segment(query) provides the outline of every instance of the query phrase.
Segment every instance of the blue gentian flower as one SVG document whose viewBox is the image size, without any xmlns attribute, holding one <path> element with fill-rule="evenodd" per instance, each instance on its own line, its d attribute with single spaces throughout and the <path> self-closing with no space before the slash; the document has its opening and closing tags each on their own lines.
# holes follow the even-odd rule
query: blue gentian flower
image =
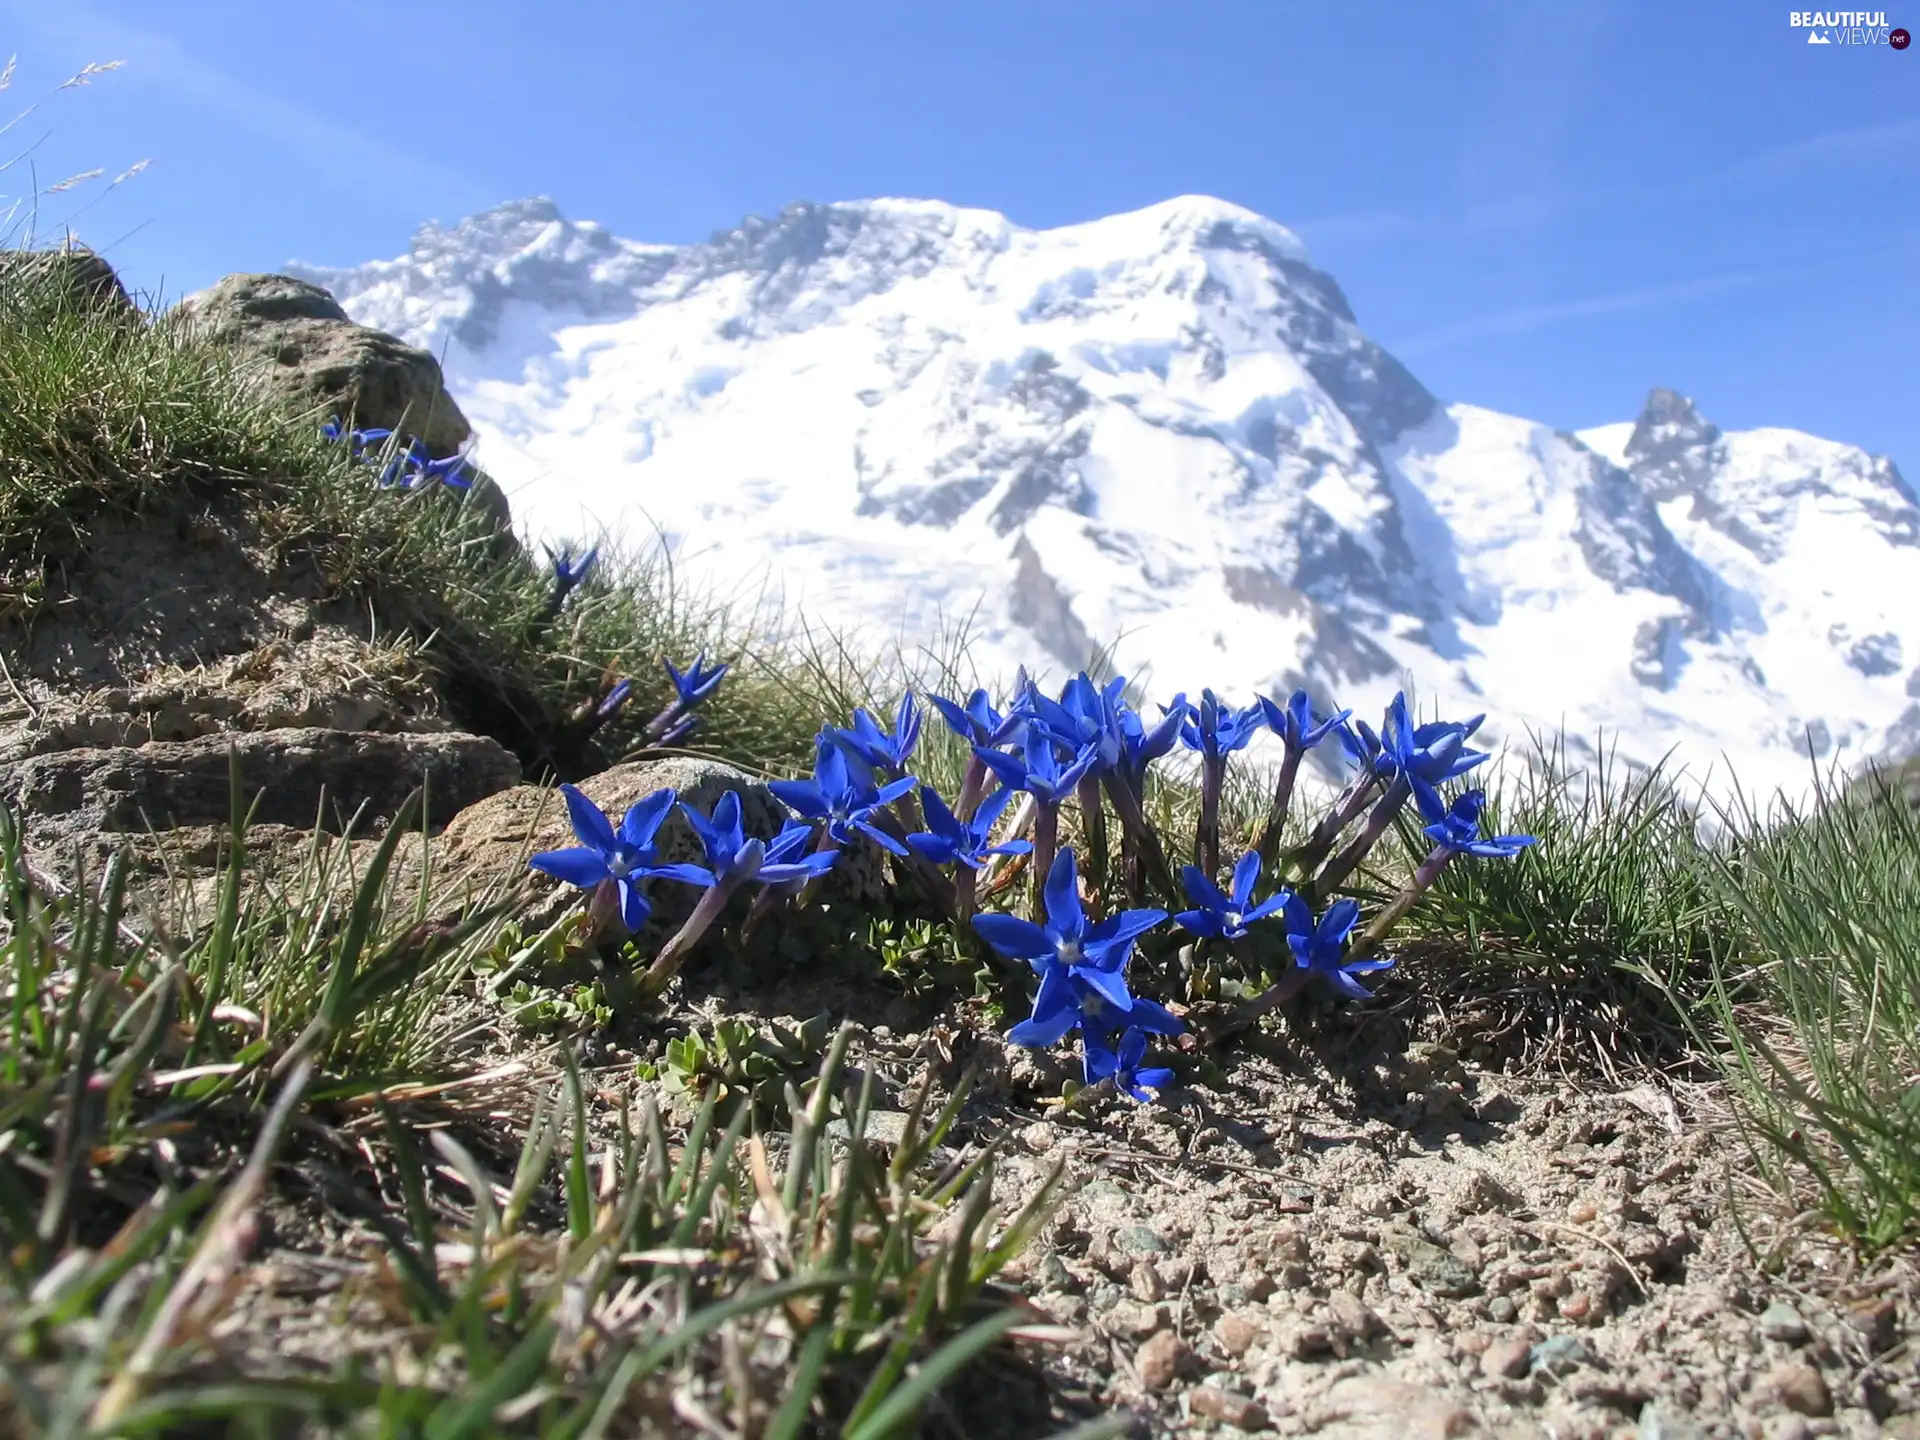
<svg viewBox="0 0 1920 1440">
<path fill-rule="evenodd" d="M 466 490 L 472 487 L 472 475 L 466 471 L 466 458 L 458 453 L 439 460 L 420 459 L 415 466 L 415 477 L 424 481 L 434 481 L 455 489 Z"/>
<path fill-rule="evenodd" d="M 566 597 L 581 584 L 597 560 L 597 546 L 589 548 L 577 559 L 573 557 L 571 545 L 565 545 L 557 553 L 550 547 L 546 547 L 554 572 L 554 593 L 549 603 L 549 610 L 557 614 Z"/>
<path fill-rule="evenodd" d="M 1056 805 L 1072 794 L 1080 779 L 1086 775 L 1097 759 L 1097 747 L 1089 745 L 1079 751 L 1071 761 L 1063 762 L 1056 755 L 1053 742 L 1046 734 L 1030 734 L 1020 756 L 976 746 L 974 753 L 1008 788 L 1028 791 L 1043 805 Z"/>
<path fill-rule="evenodd" d="M 872 814 L 912 790 L 916 782 L 909 776 L 877 788 L 855 771 L 829 734 L 817 742 L 815 771 L 812 779 L 769 782 L 769 789 L 805 819 L 825 822 L 829 834 L 842 845 L 853 845 L 862 834 L 897 856 L 910 853 L 905 845 L 871 823 Z"/>
<path fill-rule="evenodd" d="M 1537 837 L 1519 834 L 1502 835 L 1484 839 L 1478 834 L 1486 798 L 1484 790 L 1474 789 L 1461 794 L 1445 812 L 1437 815 L 1422 804 L 1423 817 L 1435 821 L 1424 827 L 1423 834 L 1449 851 L 1487 858 L 1510 858 L 1526 847 L 1537 842 Z"/>
<path fill-rule="evenodd" d="M 1180 740 L 1189 748 L 1199 752 L 1208 760 L 1223 760 L 1226 755 L 1244 748 L 1265 722 L 1258 704 L 1237 710 L 1223 703 L 1210 689 L 1206 689 L 1198 706 L 1189 703 L 1180 731 Z"/>
<path fill-rule="evenodd" d="M 1407 782 L 1424 809 L 1439 802 L 1434 787 L 1469 771 L 1489 758 L 1489 753 L 1464 749 L 1464 743 L 1485 717 L 1477 716 L 1466 722 L 1435 722 L 1415 727 L 1410 719 L 1404 693 L 1400 691 L 1390 703 L 1380 737 L 1380 744 L 1394 771 Z"/>
<path fill-rule="evenodd" d="M 687 866 L 687 870 L 700 870 L 701 882 L 710 887 L 757 880 L 770 885 L 816 876 L 831 868 L 837 857 L 833 851 L 800 854 L 812 834 L 810 826 L 788 822 L 774 839 L 766 842 L 745 835 L 739 794 L 728 790 L 715 805 L 710 818 L 683 802 L 680 807 L 703 844 L 709 869 Z"/>
<path fill-rule="evenodd" d="M 1170 706 L 1163 707 L 1163 719 L 1149 730 L 1141 716 L 1130 708 L 1123 708 L 1119 717 L 1123 753 L 1116 769 L 1125 777 L 1137 796 L 1141 791 L 1146 770 L 1151 763 L 1169 753 L 1179 741 L 1181 729 L 1185 723 L 1188 706 L 1184 694 L 1177 694 Z"/>
<path fill-rule="evenodd" d="M 1288 751 L 1303 751 L 1314 748 L 1330 734 L 1335 733 L 1351 715 L 1351 710 L 1343 710 L 1326 720 L 1317 722 L 1313 719 L 1308 691 L 1296 688 L 1283 707 L 1265 696 L 1259 696 L 1257 702 L 1269 729 L 1280 738 Z"/>
<path fill-rule="evenodd" d="M 651 907 L 637 886 L 640 880 L 656 876 L 700 884 L 711 878 L 699 867 L 679 865 L 656 866 L 655 834 L 677 797 L 674 789 L 663 789 L 641 799 L 628 810 L 617 832 L 601 809 L 573 785 L 560 786 L 580 847 L 543 852 L 530 857 L 529 867 L 589 891 L 610 880 L 617 884 L 621 915 L 629 930 L 638 934 L 645 923 Z"/>
<path fill-rule="evenodd" d="M 1344 953 L 1347 939 L 1358 919 L 1360 908 L 1356 901 L 1345 897 L 1331 905 L 1316 925 L 1307 902 L 1293 894 L 1285 903 L 1288 928 L 1288 942 L 1299 968 L 1324 977 L 1351 998 L 1372 999 L 1372 995 L 1354 977 L 1391 968 L 1393 960 L 1371 960 L 1349 961 Z"/>
<path fill-rule="evenodd" d="M 994 708 L 985 688 L 974 689 L 964 705 L 942 696 L 929 694 L 926 699 L 939 713 L 953 732 L 971 745 L 996 747 L 1016 737 L 1028 718 L 1016 704 L 1005 716 Z"/>
<path fill-rule="evenodd" d="M 1246 935 L 1251 925 L 1283 909 L 1292 892 L 1282 888 L 1256 906 L 1252 896 L 1261 871 L 1261 856 L 1257 850 L 1247 852 L 1235 866 L 1231 894 L 1224 893 L 1203 871 L 1191 864 L 1182 868 L 1182 881 L 1187 894 L 1198 908 L 1177 914 L 1174 918 L 1183 927 L 1202 937 L 1236 940 Z"/>
<path fill-rule="evenodd" d="M 321 428 L 322 437 L 330 441 L 347 443 L 352 457 L 361 458 L 370 448 L 376 448 L 390 438 L 393 432 L 385 428 L 345 429 L 337 416 L 329 419 Z"/>
<path fill-rule="evenodd" d="M 705 669 L 703 650 L 684 674 L 669 661 L 662 661 L 673 685 L 678 699 L 683 707 L 691 707 L 702 701 L 714 691 L 730 667 L 727 662 Z"/>
<path fill-rule="evenodd" d="M 918 741 L 921 725 L 921 715 L 912 693 L 908 691 L 902 697 L 896 709 L 892 733 L 882 730 L 872 715 L 863 708 L 855 708 L 852 728 L 837 728 L 832 731 L 834 742 L 871 771 L 897 776 L 903 773 Z"/>
<path fill-rule="evenodd" d="M 956 863 L 977 871 L 991 855 L 1027 854 L 1033 848 L 1027 840 L 1011 840 L 998 845 L 990 845 L 990 832 L 1015 791 L 1002 787 L 987 798 L 967 821 L 958 820 L 935 790 L 923 785 L 920 792 L 921 809 L 929 830 L 908 835 L 908 843 L 936 864 Z"/>
<path fill-rule="evenodd" d="M 1027 960 L 1041 977 L 1033 1015 L 1009 1032 L 1014 1043 L 1034 1047 L 1051 1046 L 1083 1022 L 1099 1033 L 1109 1033 L 1108 1016 L 1157 1033 L 1178 1034 L 1185 1027 L 1157 1003 L 1129 994 L 1123 974 L 1136 937 L 1164 921 L 1167 912 L 1151 908 L 1119 912 L 1090 927 L 1083 911 L 1072 849 L 1062 849 L 1056 857 L 1044 885 L 1045 925 L 994 912 L 973 917 L 974 928 L 993 948 L 1008 957 Z"/>
<path fill-rule="evenodd" d="M 1064 749 L 1077 753 L 1090 746 L 1095 754 L 1088 773 L 1099 775 L 1120 763 L 1125 752 L 1125 739 L 1121 724 L 1122 699 L 1128 681 L 1123 677 L 1115 677 L 1103 688 L 1096 687 L 1084 671 L 1068 680 L 1057 703 L 1034 691 L 1030 702 L 1036 719 Z"/>
<path fill-rule="evenodd" d="M 1170 1068 L 1141 1068 L 1148 1042 L 1146 1033 L 1137 1028 L 1129 1028 L 1121 1037 L 1115 1049 L 1083 1036 L 1083 1056 L 1085 1080 L 1090 1085 L 1111 1077 L 1117 1090 L 1142 1103 L 1149 1103 L 1153 1097 L 1147 1092 L 1167 1089 L 1172 1084 L 1173 1072 Z"/>
<path fill-rule="evenodd" d="M 595 709 L 595 717 L 600 723 L 608 720 L 624 706 L 630 698 L 632 691 L 632 682 L 628 679 L 622 679 L 598 703 Z"/>
</svg>

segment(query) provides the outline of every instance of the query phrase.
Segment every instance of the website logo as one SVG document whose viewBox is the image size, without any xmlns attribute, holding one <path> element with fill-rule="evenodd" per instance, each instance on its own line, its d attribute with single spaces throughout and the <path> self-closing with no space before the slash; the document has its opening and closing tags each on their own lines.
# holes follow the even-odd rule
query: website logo
<svg viewBox="0 0 1920 1440">
<path fill-rule="evenodd" d="M 1789 20 L 1790 28 L 1807 30 L 1806 43 L 1810 45 L 1885 46 L 1898 50 L 1907 48 L 1911 38 L 1907 30 L 1890 26 L 1885 11 L 1790 11 Z"/>
</svg>

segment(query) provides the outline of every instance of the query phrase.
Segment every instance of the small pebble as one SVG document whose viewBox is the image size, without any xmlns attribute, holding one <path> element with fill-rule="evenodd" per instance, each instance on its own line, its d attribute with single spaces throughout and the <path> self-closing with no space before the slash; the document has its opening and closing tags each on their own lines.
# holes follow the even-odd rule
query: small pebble
<svg viewBox="0 0 1920 1440">
<path fill-rule="evenodd" d="M 1037 1154 L 1044 1153 L 1053 1148 L 1056 1140 L 1055 1128 L 1050 1124 L 1043 1121 L 1028 1125 L 1022 1132 L 1022 1141 L 1028 1150 Z"/>
<path fill-rule="evenodd" d="M 1115 1332 L 1134 1337 L 1146 1336 L 1165 1327 L 1169 1320 L 1165 1305 L 1124 1302 L 1114 1306 L 1106 1322 L 1109 1328 Z"/>
<path fill-rule="evenodd" d="M 1189 1393 L 1189 1404 L 1193 1413 L 1243 1431 L 1259 1431 L 1268 1428 L 1268 1417 L 1263 1407 L 1250 1398 L 1210 1385 L 1201 1385 Z"/>
<path fill-rule="evenodd" d="M 1579 1366 L 1593 1364 L 1593 1354 L 1583 1341 L 1572 1335 L 1554 1335 L 1531 1347 L 1530 1358 L 1533 1366 L 1561 1375 Z"/>
<path fill-rule="evenodd" d="M 1518 1339 L 1503 1339 L 1490 1344 L 1481 1357 L 1481 1369 L 1489 1378 L 1516 1379 L 1526 1377 L 1533 1363 L 1532 1348 L 1525 1341 Z"/>
<path fill-rule="evenodd" d="M 1215 1336 L 1224 1351 L 1234 1357 L 1242 1356 L 1252 1347 L 1259 1335 L 1258 1327 L 1250 1320 L 1242 1316 L 1230 1313 L 1221 1317 L 1215 1326 Z"/>
<path fill-rule="evenodd" d="M 1591 1296 L 1583 1291 L 1576 1291 L 1559 1301 L 1559 1312 L 1562 1317 L 1577 1322 L 1585 1321 L 1594 1307 Z"/>
<path fill-rule="evenodd" d="M 1129 1286 L 1135 1298 L 1146 1303 L 1158 1302 L 1165 1297 L 1166 1289 L 1157 1270 L 1147 1261 L 1142 1260 L 1135 1263 L 1130 1273 Z"/>
<path fill-rule="evenodd" d="M 1074 1289 L 1074 1281 L 1071 1273 L 1056 1253 L 1048 1253 L 1041 1262 L 1037 1271 L 1037 1278 L 1042 1290 L 1064 1291 Z"/>
<path fill-rule="evenodd" d="M 1186 1343 L 1170 1330 L 1161 1329 L 1144 1341 L 1135 1354 L 1135 1364 L 1144 1385 L 1151 1389 L 1164 1389 L 1174 1381 L 1190 1353 Z"/>
<path fill-rule="evenodd" d="M 1783 1301 L 1777 1301 L 1767 1307 L 1760 1317 L 1760 1328 L 1764 1336 L 1768 1339 L 1791 1345 L 1800 1345 L 1810 1337 L 1806 1322 L 1792 1305 Z"/>
<path fill-rule="evenodd" d="M 1509 1324 L 1517 1317 L 1518 1311 L 1517 1303 L 1508 1295 L 1498 1295 L 1488 1302 L 1488 1317 L 1497 1323 Z"/>
<path fill-rule="evenodd" d="M 1832 1396 L 1825 1379 L 1817 1369 L 1803 1361 L 1790 1361 L 1776 1367 L 1769 1375 L 1769 1385 L 1787 1408 L 1803 1416 L 1820 1417 L 1831 1415 L 1833 1408 Z"/>
<path fill-rule="evenodd" d="M 1569 1204 L 1567 1213 L 1570 1221 L 1575 1224 L 1588 1224 L 1596 1218 L 1598 1213 L 1597 1208 L 1591 1200 L 1584 1198 L 1577 1198 Z"/>
<path fill-rule="evenodd" d="M 1120 1229 L 1114 1236 L 1114 1247 L 1130 1255 L 1165 1254 L 1169 1249 L 1167 1242 L 1150 1228 L 1136 1225 Z"/>
</svg>

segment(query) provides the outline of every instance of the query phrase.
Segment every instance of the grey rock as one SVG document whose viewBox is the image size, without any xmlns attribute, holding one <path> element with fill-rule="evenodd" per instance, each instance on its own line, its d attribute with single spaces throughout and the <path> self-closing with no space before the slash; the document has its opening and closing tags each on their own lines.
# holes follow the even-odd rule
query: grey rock
<svg viewBox="0 0 1920 1440">
<path fill-rule="evenodd" d="M 12 301 L 80 307 L 96 307 L 131 320 L 139 313 L 109 262 L 85 247 L 71 246 L 57 249 L 0 251 L 0 291 Z"/>
<path fill-rule="evenodd" d="M 384 427 L 417 437 L 436 457 L 455 453 L 471 435 L 469 423 L 447 392 L 439 365 L 432 355 L 383 332 L 355 324 L 327 290 L 290 276 L 273 274 L 233 274 L 181 301 L 175 312 L 208 339 L 230 347 L 267 389 L 320 420 L 330 412 L 361 427 Z"/>
<path fill-rule="evenodd" d="M 1776 1301 L 1768 1306 L 1758 1319 L 1761 1332 L 1768 1339 L 1791 1345 L 1803 1344 L 1809 1337 L 1809 1328 L 1796 1308 L 1784 1301 Z"/>
<path fill-rule="evenodd" d="M 1577 1336 L 1555 1334 L 1533 1346 L 1530 1352 L 1530 1360 L 1533 1368 L 1556 1374 L 1564 1374 L 1579 1367 L 1596 1364 L 1596 1358 L 1589 1346 Z"/>
<path fill-rule="evenodd" d="M 1118 1231 L 1114 1238 L 1115 1247 L 1129 1255 L 1142 1256 L 1168 1253 L 1170 1247 L 1164 1239 L 1146 1226 L 1129 1226 Z"/>
<path fill-rule="evenodd" d="M 466 806 L 519 783 L 518 759 L 491 738 L 461 733 L 388 733 L 299 728 L 212 735 L 192 740 L 58 751 L 0 767 L 0 796 L 22 813 L 35 838 L 130 832 L 219 823 L 231 814 L 229 745 L 237 755 L 242 792 L 249 801 L 260 791 L 254 819 L 263 824 L 322 828 L 335 834 L 363 806 L 362 834 L 395 815 L 409 791 L 426 782 L 429 825 L 443 825 Z"/>
<path fill-rule="evenodd" d="M 1409 1279 L 1421 1288 L 1444 1298 L 1456 1298 L 1474 1294 L 1479 1288 L 1479 1280 L 1475 1270 L 1449 1250 L 1419 1236 L 1401 1235 L 1389 1239 L 1390 1246 L 1405 1262 Z"/>
</svg>

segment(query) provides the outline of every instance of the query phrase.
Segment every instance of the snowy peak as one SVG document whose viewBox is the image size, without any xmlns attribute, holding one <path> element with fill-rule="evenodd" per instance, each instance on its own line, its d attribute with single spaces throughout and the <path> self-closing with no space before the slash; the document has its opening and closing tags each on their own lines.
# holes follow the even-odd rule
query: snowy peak
<svg viewBox="0 0 1920 1440">
<path fill-rule="evenodd" d="M 1077 670 L 1102 648 L 1158 691 L 1314 689 L 1319 698 L 1366 709 L 1409 682 L 1427 703 L 1491 711 L 1513 735 L 1565 726 L 1575 747 L 1602 727 L 1645 764 L 1676 746 L 1698 774 L 1728 756 L 1749 786 L 1802 780 L 1809 735 L 1825 753 L 1863 754 L 1920 740 L 1919 626 L 1901 600 L 1920 590 L 1920 507 L 1889 461 L 1795 431 L 1721 431 L 1678 391 L 1654 390 L 1636 421 L 1575 434 L 1435 397 L 1362 329 L 1345 294 L 1286 227 L 1216 198 L 1186 196 L 1087 223 L 1035 231 L 993 212 L 910 198 L 793 205 L 681 246 L 635 244 L 533 199 L 420 232 L 401 259 L 303 275 L 331 288 L 353 316 L 444 351 L 449 378 L 522 522 L 540 539 L 604 529 L 637 546 L 658 535 L 715 585 L 774 592 L 818 621 L 914 651 L 966 622 L 975 666 L 1007 678 L 1018 664 Z"/>
<path fill-rule="evenodd" d="M 1769 428 L 1727 435 L 1700 413 L 1691 400 L 1669 389 L 1656 388 L 1621 445 L 1622 426 L 1602 427 L 1585 437 L 1603 454 L 1613 454 L 1658 504 L 1684 499 L 1689 519 L 1708 525 L 1764 563 L 1781 559 L 1803 519 L 1821 513 L 1847 511 L 1882 543 L 1908 547 L 1920 545 L 1920 511 L 1913 492 L 1890 459 L 1795 431 Z"/>
<path fill-rule="evenodd" d="M 1683 494 L 1701 494 L 1726 463 L 1726 451 L 1719 428 L 1700 417 L 1692 401 L 1670 389 L 1656 387 L 1650 393 L 1624 450 L 1626 465 L 1655 499 L 1664 500 Z"/>
</svg>

